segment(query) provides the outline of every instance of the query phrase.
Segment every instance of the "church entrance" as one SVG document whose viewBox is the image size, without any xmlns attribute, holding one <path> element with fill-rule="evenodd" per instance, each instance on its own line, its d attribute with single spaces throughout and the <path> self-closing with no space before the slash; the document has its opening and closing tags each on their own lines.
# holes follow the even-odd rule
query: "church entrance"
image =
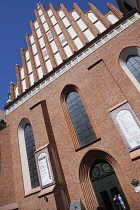
<svg viewBox="0 0 140 210">
<path fill-rule="evenodd" d="M 127 201 L 124 194 L 117 177 L 113 168 L 109 163 L 103 160 L 97 159 L 93 164 L 91 168 L 90 175 L 91 180 L 93 185 L 94 190 L 99 204 L 99 206 L 103 207 L 107 210 L 117 210 L 117 208 L 114 201 L 113 200 L 114 196 L 120 194 L 123 199 L 125 206 L 127 210 L 130 209 L 128 205 Z"/>
</svg>

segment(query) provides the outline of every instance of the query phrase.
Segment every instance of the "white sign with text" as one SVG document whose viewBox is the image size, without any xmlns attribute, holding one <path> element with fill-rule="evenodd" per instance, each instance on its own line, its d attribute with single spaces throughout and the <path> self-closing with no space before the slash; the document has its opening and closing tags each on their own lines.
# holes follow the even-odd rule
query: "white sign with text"
<svg viewBox="0 0 140 210">
<path fill-rule="evenodd" d="M 112 119 L 113 119 L 118 130 L 129 150 L 130 151 L 132 151 L 140 147 L 140 122 L 132 108 L 129 103 L 126 103 L 110 112 Z"/>
<path fill-rule="evenodd" d="M 125 136 L 130 147 L 132 149 L 138 146 L 139 144 L 140 146 L 140 129 L 137 124 L 135 120 L 134 119 L 134 118 L 130 112 L 131 111 L 125 110 L 121 110 L 117 115 L 116 119 L 124 135 Z"/>
<path fill-rule="evenodd" d="M 45 153 L 40 153 L 38 157 L 38 165 L 40 176 L 41 183 L 42 187 L 49 185 L 51 185 L 53 182 L 54 181 L 52 173 L 51 166 L 50 162 L 49 155 Z"/>
</svg>

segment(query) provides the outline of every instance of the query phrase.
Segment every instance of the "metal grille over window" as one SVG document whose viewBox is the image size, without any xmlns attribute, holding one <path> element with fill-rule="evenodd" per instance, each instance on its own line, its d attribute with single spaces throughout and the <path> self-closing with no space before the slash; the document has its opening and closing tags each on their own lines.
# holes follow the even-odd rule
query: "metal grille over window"
<svg viewBox="0 0 140 210">
<path fill-rule="evenodd" d="M 29 171 L 30 175 L 31 183 L 32 188 L 35 188 L 39 186 L 39 181 L 37 171 L 35 159 L 34 153 L 36 149 L 35 146 L 33 132 L 32 133 L 32 128 L 31 124 L 27 123 L 24 129 L 25 140 L 26 148 L 28 163 L 29 167 Z"/>
<path fill-rule="evenodd" d="M 62 33 L 59 37 L 60 41 L 63 47 L 66 43 L 67 45 L 67 42 L 63 34 Z"/>
<path fill-rule="evenodd" d="M 80 96 L 77 91 L 73 90 L 74 91 L 70 91 L 67 96 L 66 101 L 67 106 L 70 113 L 71 118 L 75 128 L 79 141 L 81 146 L 84 146 L 96 140 L 97 138 L 90 121 L 84 106 L 81 100 Z"/>
<path fill-rule="evenodd" d="M 51 31 L 47 32 L 47 36 L 49 41 L 52 41 L 53 39 L 51 32 L 49 32 Z"/>
<path fill-rule="evenodd" d="M 126 64 L 128 68 L 133 75 L 137 80 L 140 84 L 140 56 L 136 55 L 129 55 L 127 58 Z"/>
<path fill-rule="evenodd" d="M 92 167 L 91 172 L 91 179 L 92 181 L 97 180 L 103 177 L 105 177 L 109 175 L 114 173 L 114 170 L 109 163 L 105 162 L 107 161 L 96 160 Z"/>
</svg>

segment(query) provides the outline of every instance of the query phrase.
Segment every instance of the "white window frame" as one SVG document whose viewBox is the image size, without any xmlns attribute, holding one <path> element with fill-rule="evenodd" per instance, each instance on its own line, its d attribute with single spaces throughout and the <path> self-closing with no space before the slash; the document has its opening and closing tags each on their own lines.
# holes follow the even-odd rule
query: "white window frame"
<svg viewBox="0 0 140 210">
<path fill-rule="evenodd" d="M 26 148 L 25 142 L 24 129 L 27 123 L 31 123 L 30 122 L 27 118 L 23 118 L 25 119 L 22 119 L 19 125 L 18 129 L 18 133 L 19 145 L 20 149 L 21 163 L 23 178 L 24 187 L 25 195 L 31 191 L 32 190 L 30 176 L 28 162 Z"/>
<path fill-rule="evenodd" d="M 130 71 L 126 64 L 127 59 L 129 55 L 136 55 L 140 56 L 140 47 L 134 46 L 130 47 L 128 47 L 124 49 L 123 50 L 120 55 L 119 60 L 120 65 L 121 67 L 124 71 L 135 86 L 140 93 L 140 85 L 138 81 L 137 80 Z"/>
</svg>

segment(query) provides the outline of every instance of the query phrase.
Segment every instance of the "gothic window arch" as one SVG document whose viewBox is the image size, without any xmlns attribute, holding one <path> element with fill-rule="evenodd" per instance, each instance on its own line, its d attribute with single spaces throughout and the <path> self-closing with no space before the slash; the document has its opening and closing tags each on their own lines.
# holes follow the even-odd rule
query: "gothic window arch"
<svg viewBox="0 0 140 210">
<path fill-rule="evenodd" d="M 20 122 L 18 129 L 18 133 L 20 150 L 21 162 L 23 178 L 25 194 L 29 193 L 31 190 L 39 186 L 39 182 L 36 165 L 34 153 L 36 149 L 35 146 L 34 138 L 33 134 L 32 127 L 29 120 L 25 118 Z"/>
<path fill-rule="evenodd" d="M 86 110 L 83 102 L 77 88 L 73 86 L 69 86 L 69 87 L 66 93 L 65 94 L 65 100 L 64 100 L 71 120 L 70 120 L 73 126 L 77 138 L 78 144 L 75 144 L 76 149 L 78 149 L 78 147 L 81 147 L 85 146 L 96 140 L 97 138 L 96 134 L 93 128 L 90 120 Z M 73 139 L 75 140 L 74 136 Z M 73 133 L 72 130 L 71 133 Z M 79 146 L 78 145 L 79 143 Z"/>
<path fill-rule="evenodd" d="M 134 47 L 128 47 L 124 49 L 123 50 L 120 55 L 119 60 L 120 65 L 129 78 L 138 90 L 140 93 L 140 47 L 136 47 L 132 46 Z"/>
</svg>

